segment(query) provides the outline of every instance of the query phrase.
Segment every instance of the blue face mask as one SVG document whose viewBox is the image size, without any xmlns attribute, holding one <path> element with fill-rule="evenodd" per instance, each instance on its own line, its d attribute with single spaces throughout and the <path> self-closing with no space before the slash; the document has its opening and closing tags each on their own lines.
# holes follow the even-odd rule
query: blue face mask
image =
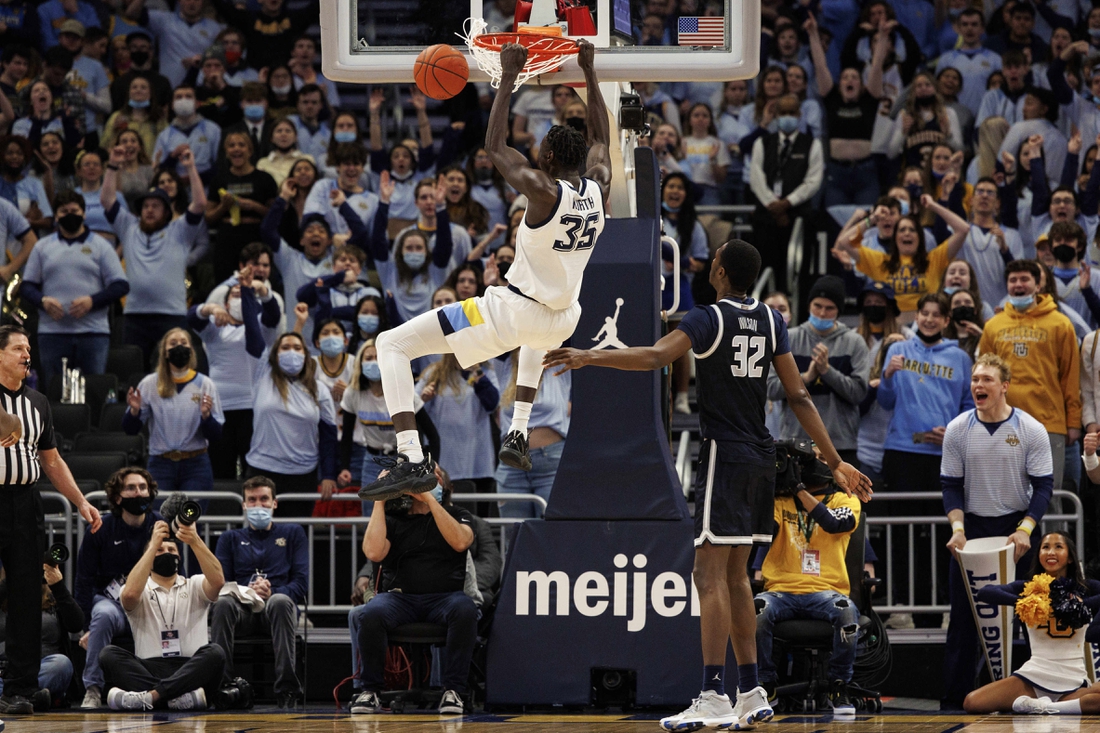
<svg viewBox="0 0 1100 733">
<path fill-rule="evenodd" d="M 128 105 L 135 109 L 144 109 L 150 107 L 150 100 L 139 101 L 131 99 Z"/>
<path fill-rule="evenodd" d="M 424 264 L 426 260 L 426 253 L 422 252 L 404 252 L 403 257 L 404 263 L 414 270 L 420 269 Z"/>
<path fill-rule="evenodd" d="M 359 327 L 363 332 L 371 334 L 376 333 L 380 325 L 380 318 L 378 315 L 366 314 L 357 316 L 357 323 Z"/>
<path fill-rule="evenodd" d="M 667 204 L 662 202 L 662 208 L 665 212 L 672 213 L 678 213 L 682 207 L 672 207 Z"/>
<path fill-rule="evenodd" d="M 794 132 L 799 128 L 800 118 L 792 115 L 780 115 L 777 121 L 779 130 L 786 134 L 790 134 Z"/>
<path fill-rule="evenodd" d="M 376 361 L 363 361 L 361 364 L 361 372 L 364 378 L 372 382 L 377 382 L 381 381 L 380 364 Z"/>
<path fill-rule="evenodd" d="M 914 184 L 910 184 L 906 186 L 906 188 L 912 201 L 919 201 L 920 197 L 923 192 L 923 187 L 920 185 Z"/>
<path fill-rule="evenodd" d="M 900 209 L 902 216 L 907 216 L 910 211 L 910 206 L 908 200 L 899 199 Z"/>
<path fill-rule="evenodd" d="M 266 111 L 265 105 L 260 104 L 247 104 L 244 108 L 244 115 L 249 121 L 258 122 L 264 118 Z"/>
<path fill-rule="evenodd" d="M 943 286 L 943 292 L 949 296 L 950 296 L 957 292 L 960 288 L 953 286 Z"/>
<path fill-rule="evenodd" d="M 430 491 L 431 495 L 435 498 L 437 502 L 442 502 L 443 494 L 443 490 L 440 484 L 439 485 L 437 481 L 436 487 Z"/>
<path fill-rule="evenodd" d="M 280 369 L 288 376 L 296 376 L 301 372 L 305 362 L 305 356 L 302 352 L 292 351 L 284 351 L 279 353 L 277 358 Z"/>
<path fill-rule="evenodd" d="M 358 138 L 356 131 L 337 131 L 333 133 L 334 140 L 339 143 L 354 143 Z"/>
<path fill-rule="evenodd" d="M 1100 40 L 1100 29 L 1088 29 L 1088 33 L 1090 37 Z"/>
<path fill-rule="evenodd" d="M 343 338 L 333 335 L 320 338 L 320 350 L 325 356 L 334 357 L 339 355 L 345 351 L 345 343 Z"/>
<path fill-rule="evenodd" d="M 810 315 L 808 321 L 812 327 L 820 331 L 827 331 L 832 329 L 835 323 L 835 319 L 825 319 Z"/>
<path fill-rule="evenodd" d="M 1018 296 L 1010 296 L 1008 297 L 1008 301 L 1017 311 L 1024 311 L 1031 307 L 1034 303 L 1034 295 Z"/>
<path fill-rule="evenodd" d="M 1053 274 L 1063 280 L 1068 280 L 1077 277 L 1079 274 L 1079 270 L 1075 268 L 1071 268 L 1053 267 L 1052 270 Z"/>
<path fill-rule="evenodd" d="M 265 530 L 269 528 L 272 522 L 272 509 L 264 507 L 252 507 L 245 510 L 246 518 L 251 527 L 258 530 Z"/>
</svg>

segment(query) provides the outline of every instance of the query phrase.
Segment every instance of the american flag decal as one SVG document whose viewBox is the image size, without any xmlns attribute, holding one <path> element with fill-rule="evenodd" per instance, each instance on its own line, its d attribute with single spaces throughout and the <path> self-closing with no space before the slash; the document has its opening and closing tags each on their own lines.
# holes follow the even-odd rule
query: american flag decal
<svg viewBox="0 0 1100 733">
<path fill-rule="evenodd" d="M 725 43 L 725 17 L 678 17 L 677 26 L 677 45 L 684 46 L 722 47 Z"/>
</svg>

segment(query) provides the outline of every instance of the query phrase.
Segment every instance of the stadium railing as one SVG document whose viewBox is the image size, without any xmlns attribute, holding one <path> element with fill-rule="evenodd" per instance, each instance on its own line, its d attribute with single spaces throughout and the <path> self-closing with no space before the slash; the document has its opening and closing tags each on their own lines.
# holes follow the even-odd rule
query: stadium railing
<svg viewBox="0 0 1100 733">
<path fill-rule="evenodd" d="M 868 513 L 868 523 L 871 527 L 885 526 L 886 558 L 878 557 L 879 564 L 885 562 L 886 576 L 885 602 L 876 602 L 875 608 L 880 614 L 897 613 L 942 613 L 950 610 L 950 606 L 933 603 L 925 605 L 913 604 L 893 604 L 898 580 L 906 583 L 908 598 L 913 599 L 916 588 L 916 563 L 931 562 L 931 594 L 927 596 L 934 600 L 939 597 L 940 585 L 946 586 L 947 580 L 940 561 L 942 549 L 950 536 L 949 522 L 945 515 L 927 516 L 877 516 Z M 1069 503 L 1073 508 L 1073 513 L 1048 513 L 1041 524 L 1041 528 L 1032 533 L 1033 544 L 1049 526 L 1053 530 L 1058 525 L 1073 523 L 1075 541 L 1084 562 L 1084 511 L 1081 499 L 1071 491 L 1054 491 L 1053 499 Z M 873 506 L 883 502 L 942 501 L 942 492 L 881 492 L 874 495 Z M 907 553 L 904 574 L 889 571 L 902 568 L 894 559 L 893 540 L 895 530 L 908 532 Z M 930 540 L 926 543 L 916 541 L 916 528 L 924 526 L 930 527 Z"/>
<path fill-rule="evenodd" d="M 346 614 L 353 606 L 336 602 L 338 596 L 346 597 L 354 586 L 359 569 L 365 560 L 359 547 L 370 517 L 276 517 L 275 523 L 295 523 L 304 527 L 308 538 L 309 578 L 306 604 L 310 614 Z M 241 515 L 203 515 L 198 521 L 203 542 L 213 549 L 221 533 L 244 526 L 243 507 Z M 484 494 L 474 493 L 456 493 L 451 496 L 454 503 L 496 501 L 503 503 L 533 503 L 545 511 L 546 501 L 537 495 L 517 493 Z M 70 538 L 74 530 L 72 506 L 57 492 L 44 492 L 43 497 L 58 498 L 66 504 L 67 525 L 61 515 L 48 515 L 52 537 L 56 525 Z M 506 554 L 507 526 L 524 521 L 524 518 L 492 517 L 484 520 L 492 526 L 501 528 L 499 539 L 502 555 Z M 240 503 L 241 495 L 236 492 L 194 492 L 190 497 L 201 501 L 226 499 Z M 317 493 L 288 493 L 277 496 L 280 504 L 318 501 Z M 337 579 L 336 563 L 339 552 L 349 559 L 350 574 L 345 583 Z M 327 596 L 319 599 L 316 591 L 317 571 L 327 574 Z M 318 539 L 327 546 L 327 568 L 317 566 Z M 83 539 L 85 523 L 82 518 L 78 518 L 76 541 L 69 546 L 78 548 Z M 94 504 L 99 505 L 106 499 L 105 491 L 89 492 L 86 497 Z M 335 494 L 332 500 L 360 502 L 356 494 Z M 189 572 L 190 554 L 184 553 L 184 573 Z M 157 498 L 165 498 L 171 492 L 166 492 Z M 73 577 L 68 566 L 68 577 Z"/>
</svg>

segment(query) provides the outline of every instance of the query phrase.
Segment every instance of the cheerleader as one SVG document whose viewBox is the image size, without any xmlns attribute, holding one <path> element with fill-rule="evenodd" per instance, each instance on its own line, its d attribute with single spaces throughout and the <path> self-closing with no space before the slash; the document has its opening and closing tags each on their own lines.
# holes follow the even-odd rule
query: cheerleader
<svg viewBox="0 0 1100 733">
<path fill-rule="evenodd" d="M 1085 579 L 1074 542 L 1060 532 L 1051 532 L 1042 537 L 1032 571 L 1032 581 L 1017 581 L 1003 585 L 986 585 L 977 595 L 978 602 L 996 605 L 1012 605 L 1027 628 L 1032 657 L 1009 677 L 988 684 L 970 693 L 964 701 L 964 709 L 971 714 L 1006 712 L 1041 714 L 1100 714 L 1100 685 L 1089 686 L 1084 654 L 1085 628 L 1100 605 L 1100 582 Z"/>
</svg>

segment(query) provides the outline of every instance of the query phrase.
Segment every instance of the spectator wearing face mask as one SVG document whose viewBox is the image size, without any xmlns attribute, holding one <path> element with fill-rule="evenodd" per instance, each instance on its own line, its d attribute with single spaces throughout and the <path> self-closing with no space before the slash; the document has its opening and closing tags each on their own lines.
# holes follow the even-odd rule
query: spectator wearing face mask
<svg viewBox="0 0 1100 733">
<path fill-rule="evenodd" d="M 248 82 L 241 87 L 240 105 L 244 118 L 224 129 L 225 138 L 234 133 L 242 133 L 248 136 L 252 144 L 252 153 L 249 161 L 254 165 L 271 152 L 271 141 L 275 120 L 268 115 L 266 88 L 260 82 Z"/>
<path fill-rule="evenodd" d="M 488 214 L 488 226 L 493 227 L 499 224 L 507 224 L 507 209 L 515 199 L 516 195 L 493 164 L 485 148 L 479 148 L 467 159 L 466 170 L 473 183 L 470 188 L 470 198 L 484 207 Z M 499 244 L 491 244 L 490 248 L 495 248 Z"/>
<path fill-rule="evenodd" d="M 157 136 L 153 152 L 153 164 L 163 169 L 173 166 L 178 176 L 184 174 L 183 166 L 179 161 L 179 156 L 185 146 L 192 151 L 199 174 L 206 180 L 212 177 L 223 133 L 217 124 L 197 114 L 195 87 L 181 86 L 174 91 L 172 97 L 172 122 Z"/>
<path fill-rule="evenodd" d="M 317 379 L 317 365 L 308 355 L 307 343 L 299 333 L 286 333 L 279 336 L 270 348 L 266 347 L 260 327 L 259 316 L 260 304 L 255 300 L 253 287 L 241 287 L 245 332 L 245 349 L 252 361 L 253 389 L 253 434 L 251 448 L 247 456 L 250 477 L 260 475 L 268 476 L 287 493 L 307 493 L 316 491 L 320 477 L 321 498 L 328 500 L 336 487 L 337 463 L 336 413 L 331 394 Z"/>
<path fill-rule="evenodd" d="M 986 323 L 979 347 L 980 354 L 994 353 L 1002 358 L 1012 370 L 1012 378 L 1007 395 L 1008 405 L 1023 410 L 1041 422 L 1048 433 L 1054 464 L 1054 491 L 1061 488 L 1066 444 L 1076 443 L 1081 431 L 1080 359 L 1074 327 L 1067 317 L 1060 313 L 1053 297 L 1040 291 L 1041 266 L 1031 260 L 1017 260 L 1006 265 L 1005 271 L 1008 299 L 1003 311 Z"/>
<path fill-rule="evenodd" d="M 348 348 L 348 352 L 353 354 L 358 352 L 359 347 L 367 340 L 376 338 L 378 334 L 390 327 L 386 301 L 376 295 L 366 295 L 357 302 L 351 312 L 354 317 L 354 322 Z M 324 314 L 322 309 L 318 315 Z"/>
<path fill-rule="evenodd" d="M 369 99 L 370 127 L 371 168 L 375 175 L 380 175 L 382 171 L 388 171 L 394 188 L 391 205 L 391 218 L 411 222 L 417 218 L 417 204 L 416 199 L 419 181 L 432 175 L 435 159 L 431 129 L 426 110 L 426 97 L 414 87 L 410 91 L 410 100 L 416 110 L 420 136 L 418 154 L 414 151 L 417 141 L 403 141 L 387 151 L 382 136 L 381 109 L 385 100 L 382 89 L 376 88 Z"/>
<path fill-rule="evenodd" d="M 211 640 L 225 651 L 227 661 L 222 684 L 229 684 L 233 677 L 234 640 L 238 637 L 269 636 L 273 647 L 276 679 L 274 683 L 277 705 L 281 709 L 291 707 L 302 697 L 301 684 L 296 675 L 296 656 L 297 604 L 306 602 L 309 576 L 309 549 L 305 532 L 300 525 L 291 523 L 273 523 L 273 515 L 278 507 L 275 482 L 265 476 L 258 476 L 244 481 L 242 488 L 245 527 L 223 533 L 217 543 L 215 552 L 227 580 L 236 583 L 238 593 L 222 594 L 214 605 L 211 618 Z M 262 601 L 262 608 L 257 611 L 252 595 L 244 592 L 247 587 Z"/>
<path fill-rule="evenodd" d="M 819 278 L 809 292 L 810 316 L 808 322 L 789 330 L 791 351 L 800 370 L 802 379 L 840 455 L 850 463 L 857 461 L 856 454 L 860 413 L 859 407 L 867 391 L 869 364 L 867 343 L 854 331 L 837 320 L 845 299 L 844 283 L 839 277 L 827 275 Z M 792 411 L 784 407 L 781 428 L 781 440 L 808 439 Z M 785 399 L 785 392 L 774 370 L 768 380 L 769 399 Z"/>
<path fill-rule="evenodd" d="M 167 332 L 159 345 L 156 372 L 143 378 L 136 388 L 130 388 L 127 395 L 128 411 L 123 414 L 122 428 L 128 434 L 137 435 L 146 423 L 149 427 L 149 471 L 163 490 L 192 492 L 213 490 L 213 476 L 208 450 L 209 444 L 220 440 L 225 420 L 217 388 L 212 379 L 195 371 L 197 361 L 188 331 L 177 327 Z"/>
<path fill-rule="evenodd" d="M 976 288 L 976 277 L 974 267 L 965 259 L 956 259 L 950 263 L 944 273 L 940 289 L 946 295 L 951 296 L 958 291 L 963 290 L 974 292 Z M 979 314 L 984 320 L 993 317 L 994 311 L 992 307 L 983 302 Z"/>
<path fill-rule="evenodd" d="M 121 130 L 134 130 L 140 135 L 145 149 L 151 149 L 155 147 L 158 135 L 167 127 L 162 100 L 154 99 L 151 83 L 146 77 L 138 76 L 131 80 L 128 91 L 127 103 L 109 117 L 104 126 L 103 135 L 104 140 L 113 140 Z"/>
<path fill-rule="evenodd" d="M 320 352 L 312 357 L 317 365 L 317 380 L 321 386 L 329 390 L 336 408 L 337 439 L 339 440 L 342 425 L 339 405 L 345 390 L 350 382 L 354 361 L 349 355 L 347 349 L 348 340 L 341 321 L 331 318 L 317 321 L 313 333 L 313 347 Z M 304 323 L 309 311 L 303 313 L 302 302 L 295 308 L 298 315 L 297 328 Z"/>
<path fill-rule="evenodd" d="M 983 315 L 983 305 L 984 305 L 980 295 L 974 291 L 965 289 L 959 289 L 949 295 L 951 308 L 951 321 L 944 330 L 944 338 L 956 340 L 959 347 L 965 351 L 972 361 L 976 358 L 978 348 L 986 319 Z"/>
<path fill-rule="evenodd" d="M 126 105 L 129 97 L 130 83 L 133 78 L 140 76 L 149 79 L 153 90 L 153 98 L 160 100 L 171 100 L 173 87 L 179 85 L 179 80 L 174 84 L 168 78 L 154 70 L 153 41 L 149 31 L 143 28 L 139 28 L 126 36 L 126 49 L 129 55 L 130 65 L 125 72 L 116 75 L 110 86 L 110 92 L 112 108 L 117 110 Z"/>
<path fill-rule="evenodd" d="M 491 494 L 494 490 L 495 457 L 490 416 L 494 414 L 500 402 L 500 394 L 495 375 L 487 364 L 479 364 L 467 370 L 462 369 L 453 354 L 448 354 L 426 368 L 416 386 L 427 412 L 440 435 L 441 452 L 437 462 L 449 467 L 449 474 L 453 482 L 467 482 L 478 493 Z"/>
<path fill-rule="evenodd" d="M 173 86 L 181 84 L 188 69 L 200 63 L 203 53 L 215 40 L 224 26 L 212 18 L 204 17 L 204 0 L 180 0 L 175 11 L 146 9 L 143 2 L 133 0 L 126 5 L 123 16 L 139 25 L 147 28 L 156 39 L 159 50 L 159 69 L 166 75 Z"/>
<path fill-rule="evenodd" d="M 323 310 L 327 317 L 337 318 L 345 333 L 351 335 L 354 324 L 352 316 L 354 307 L 362 298 L 369 296 L 381 296 L 380 292 L 368 282 L 364 269 L 367 261 L 365 252 L 353 244 L 345 244 L 333 250 L 333 274 L 324 276 L 313 282 L 302 285 L 297 292 L 298 307 L 305 303 L 314 321 L 318 322 L 317 314 Z"/>
<path fill-rule="evenodd" d="M 202 339 L 209 365 L 210 377 L 218 387 L 224 419 L 221 439 L 210 444 L 210 458 L 214 479 L 236 479 L 238 462 L 245 473 L 248 468 L 246 456 L 251 446 L 254 400 L 251 362 L 244 348 L 245 338 L 244 317 L 240 284 L 235 276 L 232 283 L 222 289 L 222 300 L 192 306 L 188 313 L 188 326 Z M 260 323 L 263 342 L 270 347 L 279 332 L 282 315 L 281 304 L 265 279 L 254 274 L 250 288 L 261 303 Z M 250 268 L 247 262 L 242 265 L 242 272 Z"/>
<path fill-rule="evenodd" d="M 391 417 L 385 401 L 374 339 L 367 339 L 362 343 L 354 359 L 350 382 L 341 399 L 340 407 L 343 412 L 343 432 L 340 449 L 341 471 L 338 484 L 365 486 L 376 480 L 384 466 L 374 459 L 396 455 L 397 441 Z M 423 409 L 424 404 L 419 395 L 414 392 L 414 409 L 418 431 L 428 440 L 430 453 L 437 456 L 440 449 L 439 436 L 431 420 Z M 364 515 L 369 515 L 372 508 L 371 502 L 363 502 Z"/>
<path fill-rule="evenodd" d="M 59 195 L 55 201 L 58 217 L 58 231 L 40 241 L 30 250 L 21 293 L 40 310 L 38 329 L 42 382 L 48 385 L 53 375 L 61 373 L 62 359 L 67 358 L 71 368 L 78 368 L 87 374 L 101 374 L 105 371 L 110 341 L 108 307 L 128 293 L 130 286 L 113 246 L 85 226 L 84 197 L 71 191 Z"/>
<path fill-rule="evenodd" d="M 454 229 L 450 223 L 446 208 L 443 186 L 433 188 L 429 182 L 424 182 L 417 191 L 423 191 L 426 201 L 425 205 L 433 208 L 435 229 L 431 236 L 417 227 L 409 227 L 399 234 L 391 251 L 386 234 L 390 199 L 394 190 L 387 172 L 381 178 L 381 199 L 370 242 L 370 251 L 385 290 L 393 294 L 397 311 L 402 320 L 409 320 L 430 310 L 432 293 L 445 282 L 453 267 Z"/>
</svg>

